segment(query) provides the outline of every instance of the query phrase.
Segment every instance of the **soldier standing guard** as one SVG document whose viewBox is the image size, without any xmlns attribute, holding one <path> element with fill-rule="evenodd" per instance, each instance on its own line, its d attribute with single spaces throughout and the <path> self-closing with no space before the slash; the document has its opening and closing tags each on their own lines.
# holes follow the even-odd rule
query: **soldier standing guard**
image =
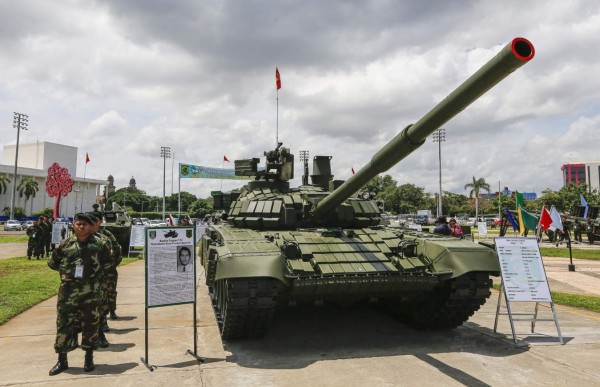
<svg viewBox="0 0 600 387">
<path fill-rule="evenodd" d="M 62 242 L 48 261 L 48 265 L 51 269 L 59 271 L 61 281 L 58 294 L 57 311 L 57 332 L 54 347 L 55 351 L 58 355 L 58 362 L 49 372 L 50 377 L 60 373 L 68 368 L 67 352 L 74 349 L 71 345 L 74 336 L 79 331 L 83 332 L 81 346 L 85 351 L 84 372 L 92 372 L 95 368 L 93 361 L 93 350 L 98 348 L 101 292 L 101 284 L 104 272 L 112 266 L 112 259 L 109 245 L 103 240 L 92 234 L 92 221 L 87 214 L 75 214 L 74 229 L 75 235 Z"/>
<path fill-rule="evenodd" d="M 28 241 L 27 256 L 28 260 L 31 260 L 32 254 L 38 260 L 42 254 L 43 230 L 38 224 L 38 220 L 34 220 L 32 226 L 28 227 L 26 233 L 29 237 Z"/>
<path fill-rule="evenodd" d="M 96 215 L 96 217 L 100 216 L 97 225 L 101 233 L 108 238 L 112 247 L 113 265 L 105 274 L 106 282 L 107 313 L 110 313 L 111 320 L 119 319 L 116 313 L 116 306 L 118 273 L 117 268 L 120 264 L 122 260 L 122 252 L 121 247 L 113 233 L 105 228 L 100 228 L 101 219 L 101 215 Z"/>
</svg>

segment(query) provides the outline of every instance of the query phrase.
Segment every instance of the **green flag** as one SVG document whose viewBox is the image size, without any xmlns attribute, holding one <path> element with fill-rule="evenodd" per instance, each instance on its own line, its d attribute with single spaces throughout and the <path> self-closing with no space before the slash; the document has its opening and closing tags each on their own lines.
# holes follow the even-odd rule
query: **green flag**
<svg viewBox="0 0 600 387">
<path fill-rule="evenodd" d="M 517 191 L 516 194 L 516 202 L 517 208 L 522 207 L 523 209 L 524 205 L 524 198 L 522 194 Z"/>
<path fill-rule="evenodd" d="M 526 211 L 522 208 L 521 209 L 521 214 L 524 226 L 528 229 L 533 230 L 535 230 L 537 226 L 539 221 L 538 217 Z"/>
</svg>

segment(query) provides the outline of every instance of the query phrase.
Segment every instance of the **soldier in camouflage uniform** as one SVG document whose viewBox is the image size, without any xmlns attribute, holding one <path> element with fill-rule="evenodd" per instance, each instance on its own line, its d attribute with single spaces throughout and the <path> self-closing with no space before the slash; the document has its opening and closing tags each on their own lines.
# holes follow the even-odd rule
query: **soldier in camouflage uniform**
<svg viewBox="0 0 600 387">
<path fill-rule="evenodd" d="M 112 247 L 113 260 L 114 266 L 110 269 L 108 271 L 105 276 L 106 282 L 107 314 L 110 313 L 111 320 L 115 320 L 119 318 L 116 314 L 116 306 L 118 273 L 117 268 L 121 264 L 122 258 L 121 247 L 113 233 L 105 228 L 100 228 L 102 216 L 99 214 L 93 213 L 98 218 L 97 227 L 100 233 L 108 238 Z"/>
<path fill-rule="evenodd" d="M 101 292 L 100 285 L 105 272 L 113 265 L 110 247 L 104 240 L 92 234 L 92 220 L 86 214 L 76 214 L 74 222 L 75 235 L 62 242 L 48 261 L 48 265 L 51 269 L 59 271 L 61 281 L 58 294 L 57 311 L 57 332 L 54 347 L 58 357 L 58 362 L 48 373 L 52 376 L 60 373 L 68 368 L 67 353 L 74 349 L 71 345 L 73 337 L 79 331 L 83 332 L 81 346 L 85 351 L 84 371 L 89 372 L 95 369 L 93 361 L 93 350 L 98 348 Z"/>
<path fill-rule="evenodd" d="M 39 225 L 41 230 L 41 240 L 42 256 L 45 256 L 44 255 L 49 257 L 49 249 L 46 249 L 46 247 L 48 239 L 49 232 L 51 236 L 51 226 L 48 222 L 48 218 L 44 215 L 41 215 L 39 219 Z"/>
<path fill-rule="evenodd" d="M 38 220 L 34 220 L 32 226 L 29 227 L 26 232 L 29 238 L 28 240 L 27 257 L 31 261 L 32 253 L 35 258 L 39 260 L 41 254 L 43 255 L 42 249 L 43 235 L 42 236 L 43 230 L 38 224 Z"/>
<path fill-rule="evenodd" d="M 108 285 L 107 276 L 112 269 L 113 268 L 106 270 L 101 285 L 101 300 L 99 310 L 100 310 L 99 339 L 100 347 L 105 348 L 109 346 L 109 344 L 104 333 L 109 331 L 110 329 L 107 322 L 107 314 L 109 313 L 108 298 Z M 104 241 L 110 247 L 111 259 L 114 265 L 116 260 L 121 261 L 120 253 L 120 249 L 117 257 L 114 246 L 109 236 L 100 230 L 101 219 L 95 213 L 88 213 L 87 214 L 93 222 L 92 232 L 96 236 Z"/>
</svg>

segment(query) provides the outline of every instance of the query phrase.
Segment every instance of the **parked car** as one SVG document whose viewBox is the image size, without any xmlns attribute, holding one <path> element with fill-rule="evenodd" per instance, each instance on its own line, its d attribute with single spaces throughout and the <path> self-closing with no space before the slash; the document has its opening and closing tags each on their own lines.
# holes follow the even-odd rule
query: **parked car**
<svg viewBox="0 0 600 387">
<path fill-rule="evenodd" d="M 29 220 L 30 221 L 27 221 L 23 223 L 22 224 L 22 230 L 25 231 L 30 227 L 33 225 L 33 221 Z"/>
<path fill-rule="evenodd" d="M 15 220 L 7 220 L 4 226 L 4 231 L 21 231 L 22 229 L 21 223 Z"/>
</svg>

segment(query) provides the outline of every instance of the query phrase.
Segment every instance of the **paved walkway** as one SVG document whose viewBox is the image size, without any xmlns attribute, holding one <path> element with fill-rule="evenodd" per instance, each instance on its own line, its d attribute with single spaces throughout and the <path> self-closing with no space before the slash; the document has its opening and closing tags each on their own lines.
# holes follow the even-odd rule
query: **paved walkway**
<svg viewBox="0 0 600 387">
<path fill-rule="evenodd" d="M 69 354 L 70 370 L 50 378 L 47 373 L 56 360 L 52 347 L 55 331 L 56 297 L 40 303 L 0 327 L 0 385 L 32 385 L 86 386 L 105 385 L 140 386 L 159 385 L 245 386 L 281 386 L 444 385 L 533 385 L 537 384 L 584 385 L 600 385 L 600 314 L 561 306 L 557 307 L 566 346 L 555 346 L 556 330 L 552 323 L 539 323 L 535 334 L 530 333 L 526 324 L 521 327 L 519 338 L 533 344 L 527 349 L 512 347 L 510 339 L 510 327 L 506 317 L 501 318 L 497 334 L 492 331 L 498 293 L 494 292 L 489 301 L 463 326 L 448 332 L 420 332 L 401 325 L 377 309 L 322 307 L 315 309 L 294 309 L 277 316 L 267 336 L 263 339 L 222 343 L 203 281 L 202 270 L 198 270 L 198 351 L 207 361 L 199 365 L 186 351 L 193 348 L 192 305 L 182 305 L 149 309 L 149 361 L 159 367 L 152 373 L 140 361 L 145 349 L 145 280 L 144 261 L 137 261 L 119 269 L 119 320 L 110 322 L 111 330 L 107 336 L 112 345 L 95 353 L 96 371 L 83 373 L 83 352 L 78 350 Z M 568 272 L 568 258 L 545 258 L 546 268 L 552 290 L 574 290 L 581 293 L 600 295 L 600 265 L 593 261 L 575 260 L 576 272 Z"/>
</svg>

